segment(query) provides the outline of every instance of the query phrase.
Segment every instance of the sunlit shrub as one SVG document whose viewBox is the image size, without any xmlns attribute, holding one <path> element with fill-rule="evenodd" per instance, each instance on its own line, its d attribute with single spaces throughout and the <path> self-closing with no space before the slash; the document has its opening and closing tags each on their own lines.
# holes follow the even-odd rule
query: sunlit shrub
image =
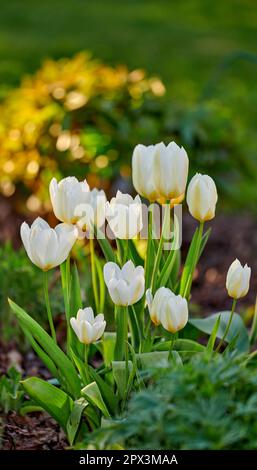
<svg viewBox="0 0 257 470">
<path fill-rule="evenodd" d="M 147 78 L 142 70 L 135 70 L 131 72 L 124 66 L 114 68 L 91 59 L 89 55 L 82 53 L 71 59 L 64 59 L 57 61 L 48 60 L 34 76 L 24 78 L 19 88 L 11 93 L 1 107 L 0 136 L 0 165 L 2 170 L 0 180 L 0 190 L 6 197 L 22 191 L 26 198 L 19 199 L 19 205 L 26 203 L 28 209 L 34 211 L 48 208 L 47 184 L 52 176 L 64 176 L 71 173 L 81 178 L 86 176 L 93 186 L 106 186 L 117 172 L 126 177 L 130 176 L 130 168 L 126 161 L 126 156 L 130 161 L 132 147 L 139 141 L 154 140 L 158 138 L 158 98 L 166 92 L 164 86 L 158 78 Z"/>
</svg>

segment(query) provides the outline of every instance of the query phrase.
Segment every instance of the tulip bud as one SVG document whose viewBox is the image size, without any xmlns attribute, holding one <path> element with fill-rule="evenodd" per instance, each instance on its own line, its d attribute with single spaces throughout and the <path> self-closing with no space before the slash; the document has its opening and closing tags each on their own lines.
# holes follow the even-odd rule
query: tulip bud
<svg viewBox="0 0 257 470">
<path fill-rule="evenodd" d="M 146 298 L 149 310 L 150 316 L 154 324 L 157 325 L 161 324 L 166 330 L 173 334 L 185 327 L 188 320 L 188 305 L 186 299 L 179 295 L 175 295 L 170 289 L 163 287 L 159 288 L 153 298 L 151 291 L 148 289 L 146 293 Z"/>
<path fill-rule="evenodd" d="M 166 146 L 161 142 L 155 146 L 154 172 L 156 188 L 160 196 L 164 200 L 178 200 L 178 203 L 182 201 L 184 197 L 188 174 L 189 160 L 186 151 L 182 146 L 181 148 L 174 142 L 172 142 Z"/>
<path fill-rule="evenodd" d="M 24 222 L 21 226 L 21 238 L 27 253 L 30 259 L 33 263 L 44 271 L 47 271 L 63 263 L 67 258 L 71 249 L 77 238 L 78 233 L 76 227 L 63 223 L 57 225 L 53 230 L 43 218 L 38 217 L 32 224 L 30 229 L 27 223 Z"/>
<path fill-rule="evenodd" d="M 140 144 L 135 147 L 133 152 L 132 161 L 132 174 L 133 184 L 137 192 L 143 197 L 148 199 L 152 202 L 156 201 L 160 197 L 156 188 L 154 169 L 154 162 L 156 149 L 156 145 L 145 146 Z"/>
<path fill-rule="evenodd" d="M 144 270 L 142 266 L 135 267 L 132 261 L 130 259 L 120 270 L 119 266 L 115 262 L 110 262 L 106 263 L 104 267 L 104 279 L 113 303 L 120 306 L 125 306 L 132 305 L 140 300 L 144 294 L 145 284 Z"/>
<path fill-rule="evenodd" d="M 228 271 L 226 281 L 226 286 L 229 296 L 234 299 L 238 299 L 244 297 L 248 293 L 251 273 L 251 268 L 247 266 L 247 264 L 243 267 L 237 258 L 231 265 Z"/>
<path fill-rule="evenodd" d="M 106 203 L 106 196 L 104 191 L 95 188 L 89 192 L 87 202 L 81 203 L 78 204 L 74 212 L 78 219 L 79 219 L 77 223 L 78 227 L 83 230 L 87 229 L 92 229 L 94 226 L 99 228 L 102 227 L 105 221 Z"/>
<path fill-rule="evenodd" d="M 88 308 L 78 310 L 77 317 L 72 317 L 70 320 L 71 325 L 80 342 L 87 345 L 95 342 L 100 339 L 104 332 L 106 326 L 106 322 L 104 319 L 104 315 L 100 313 L 95 318 L 92 308 L 88 306 Z"/>
<path fill-rule="evenodd" d="M 69 177 L 62 179 L 58 184 L 56 178 L 51 179 L 49 188 L 51 201 L 56 218 L 63 222 L 71 224 L 76 224 L 79 220 L 81 216 L 78 215 L 78 206 L 82 204 L 89 204 L 90 200 L 90 192 L 89 187 L 86 181 L 80 182 L 74 177 Z"/>
<path fill-rule="evenodd" d="M 137 194 L 134 200 L 129 194 L 122 194 L 119 190 L 115 197 L 111 199 L 110 203 L 107 202 L 106 207 L 106 217 L 108 221 L 110 227 L 116 238 L 123 239 L 130 239 L 134 237 L 141 231 L 143 223 L 142 222 L 142 206 L 140 198 Z"/>
<path fill-rule="evenodd" d="M 213 219 L 215 215 L 216 204 L 218 198 L 216 186 L 214 180 L 210 176 L 197 173 L 191 180 L 188 187 L 187 194 L 187 202 L 191 215 L 195 218 L 201 222 L 207 221 Z"/>
</svg>

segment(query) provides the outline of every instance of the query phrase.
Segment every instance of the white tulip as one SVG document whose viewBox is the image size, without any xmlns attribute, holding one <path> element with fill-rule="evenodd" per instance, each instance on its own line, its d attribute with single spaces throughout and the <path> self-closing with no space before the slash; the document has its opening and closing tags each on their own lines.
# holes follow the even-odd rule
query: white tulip
<svg viewBox="0 0 257 470">
<path fill-rule="evenodd" d="M 66 177 L 58 183 L 55 177 L 51 180 L 49 188 L 51 201 L 53 209 L 55 215 L 60 221 L 71 224 L 75 224 L 79 221 L 80 217 L 76 212 L 79 205 L 84 204 L 89 204 L 90 200 L 90 192 L 89 187 L 86 181 L 79 182 L 76 177 Z"/>
<path fill-rule="evenodd" d="M 142 218 L 142 205 L 140 197 L 138 195 L 133 199 L 131 195 L 127 194 L 122 194 L 119 190 L 115 197 L 111 199 L 110 203 L 107 201 L 106 208 L 106 217 L 108 221 L 110 227 L 116 238 L 123 239 L 130 239 L 136 236 L 141 230 L 143 225 Z"/>
<path fill-rule="evenodd" d="M 137 192 L 142 196 L 148 199 L 152 202 L 159 199 L 159 195 L 156 186 L 154 171 L 154 162 L 156 151 L 156 146 L 152 145 L 146 146 L 140 144 L 135 147 L 133 152 L 132 161 L 132 174 L 133 184 Z"/>
<path fill-rule="evenodd" d="M 188 305 L 186 299 L 179 295 L 175 295 L 170 289 L 163 287 L 158 289 L 153 297 L 149 288 L 146 293 L 146 298 L 149 310 L 150 317 L 155 325 L 162 325 L 165 329 L 173 334 L 185 327 L 188 320 Z"/>
<path fill-rule="evenodd" d="M 163 141 L 155 146 L 154 170 L 155 178 L 155 183 L 157 191 L 163 200 L 170 200 L 177 199 L 179 203 L 184 197 L 188 174 L 189 160 L 186 152 L 184 148 L 179 146 L 174 142 L 169 143 L 166 147 Z"/>
<path fill-rule="evenodd" d="M 131 305 L 139 301 L 142 297 L 144 293 L 145 285 L 144 268 L 140 266 L 135 267 L 132 261 L 130 259 L 120 270 L 119 266 L 115 262 L 110 262 L 106 263 L 104 267 L 104 279 L 108 289 L 109 293 L 114 304 L 121 306 L 126 306 Z"/>
<path fill-rule="evenodd" d="M 237 258 L 231 265 L 228 271 L 226 281 L 226 286 L 229 296 L 234 299 L 238 299 L 244 297 L 248 293 L 251 273 L 251 268 L 247 266 L 247 264 L 243 267 Z"/>
<path fill-rule="evenodd" d="M 72 247 L 77 239 L 78 232 L 75 226 L 62 223 L 57 225 L 54 229 L 50 227 L 46 221 L 39 217 L 32 223 L 31 228 L 24 222 L 21 226 L 21 238 L 27 253 L 30 259 L 33 263 L 44 271 L 47 271 L 63 263 L 67 258 Z"/>
<path fill-rule="evenodd" d="M 78 310 L 77 317 L 72 317 L 70 320 L 71 325 L 80 342 L 81 342 L 87 345 L 95 342 L 100 339 L 104 332 L 106 326 L 106 322 L 104 319 L 104 315 L 100 313 L 95 318 L 92 308 L 88 306 L 88 308 Z"/>
<path fill-rule="evenodd" d="M 210 220 L 214 218 L 215 214 L 216 205 L 218 198 L 216 186 L 214 180 L 210 176 L 197 173 L 191 180 L 188 187 L 187 194 L 187 202 L 191 215 L 196 219 L 202 222 Z"/>
</svg>

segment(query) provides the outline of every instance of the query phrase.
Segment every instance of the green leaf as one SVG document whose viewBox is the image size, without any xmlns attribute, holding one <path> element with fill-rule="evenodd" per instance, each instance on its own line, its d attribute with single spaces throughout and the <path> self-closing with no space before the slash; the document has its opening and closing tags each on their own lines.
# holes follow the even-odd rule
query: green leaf
<svg viewBox="0 0 257 470">
<path fill-rule="evenodd" d="M 219 315 L 215 323 L 210 337 L 206 348 L 207 352 L 211 353 L 213 351 L 219 328 L 220 322 L 220 315 Z"/>
<path fill-rule="evenodd" d="M 223 312 L 214 314 L 206 318 L 202 319 L 194 319 L 190 320 L 190 324 L 199 330 L 210 335 L 211 335 L 213 329 L 218 317 L 220 316 L 220 322 L 219 327 L 217 333 L 217 337 L 221 339 L 223 336 L 230 317 L 230 311 L 225 311 Z M 236 343 L 236 349 L 241 352 L 249 352 L 249 338 L 247 330 L 245 326 L 241 317 L 235 312 L 231 324 L 226 340 L 229 344 L 233 340 L 236 335 L 239 335 Z"/>
<path fill-rule="evenodd" d="M 201 352 L 205 351 L 205 347 L 195 341 L 187 339 L 178 339 L 174 341 L 173 345 L 173 349 L 180 352 Z M 162 341 L 154 345 L 154 350 L 159 351 L 169 351 L 170 347 L 170 341 Z"/>
<path fill-rule="evenodd" d="M 186 289 L 186 288 L 190 274 L 195 251 L 197 243 L 199 228 L 200 227 L 197 227 L 194 233 L 187 255 L 182 274 L 181 278 L 180 287 L 180 294 L 183 295 Z"/>
<path fill-rule="evenodd" d="M 113 361 L 112 363 L 112 367 L 114 379 L 117 386 L 118 392 L 120 399 L 124 399 L 126 396 L 126 387 L 127 383 L 126 376 L 126 362 L 124 361 Z M 128 361 L 128 367 L 129 375 L 133 369 L 133 365 L 131 361 Z"/>
<path fill-rule="evenodd" d="M 50 359 L 53 362 L 58 373 L 57 377 L 64 389 L 74 398 L 79 398 L 81 386 L 80 380 L 73 365 L 69 359 L 59 347 L 55 343 L 45 330 L 19 306 L 9 299 L 9 303 L 12 310 L 15 314 L 21 324 L 22 328 L 27 330 L 28 332 L 39 345 L 45 354 L 40 356 L 48 367 Z"/>
<path fill-rule="evenodd" d="M 107 262 L 111 261 L 115 262 L 115 254 L 109 242 L 102 233 L 99 229 L 96 229 L 97 236 L 97 240 L 101 248 L 105 258 Z"/>
<path fill-rule="evenodd" d="M 92 378 L 97 384 L 104 400 L 109 410 L 114 415 L 117 408 L 117 399 L 110 385 L 103 380 L 97 373 L 93 367 L 90 367 L 90 374 Z"/>
<path fill-rule="evenodd" d="M 65 432 L 68 420 L 73 406 L 73 402 L 71 398 L 63 391 L 43 380 L 36 377 L 31 377 L 21 382 L 26 392 L 35 402 L 52 416 L 60 425 Z"/>
<path fill-rule="evenodd" d="M 66 428 L 69 441 L 70 444 L 73 445 L 81 420 L 81 417 L 84 410 L 89 404 L 84 398 L 80 398 L 74 402 L 72 410 L 68 419 Z"/>
<path fill-rule="evenodd" d="M 88 401 L 91 405 L 95 406 L 102 412 L 105 417 L 110 417 L 110 414 L 104 401 L 102 395 L 98 386 L 96 382 L 92 382 L 92 383 L 88 385 L 81 390 L 82 395 L 85 396 Z"/>
<path fill-rule="evenodd" d="M 142 353 L 136 355 L 138 360 L 139 360 L 141 367 L 144 369 L 163 368 L 168 367 L 169 361 L 168 362 L 169 352 L 167 351 L 154 351 L 152 352 Z"/>
<path fill-rule="evenodd" d="M 76 316 L 78 311 L 82 307 L 82 303 L 81 290 L 80 281 L 77 267 L 75 262 L 71 270 L 71 275 L 70 298 L 70 316 Z M 75 333 L 71 327 L 70 331 L 71 343 L 70 348 L 73 349 L 80 358 L 82 358 L 84 353 L 84 346 L 78 339 Z"/>
<path fill-rule="evenodd" d="M 114 332 L 105 332 L 102 339 L 103 351 L 104 362 L 106 367 L 110 366 L 112 362 L 114 359 L 114 355 L 116 340 L 116 333 Z"/>
<path fill-rule="evenodd" d="M 131 239 L 128 240 L 128 245 L 129 251 L 131 258 L 135 265 L 136 266 L 140 266 L 138 265 L 144 266 L 144 261 L 139 254 L 136 248 L 134 241 Z"/>
</svg>

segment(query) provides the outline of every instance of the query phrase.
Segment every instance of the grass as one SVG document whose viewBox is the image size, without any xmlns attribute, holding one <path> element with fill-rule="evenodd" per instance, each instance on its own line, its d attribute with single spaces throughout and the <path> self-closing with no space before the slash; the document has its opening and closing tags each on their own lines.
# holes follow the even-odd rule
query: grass
<svg viewBox="0 0 257 470">
<path fill-rule="evenodd" d="M 214 2 L 210 0 L 185 0 L 181 1 L 169 0 L 77 0 L 73 2 L 69 0 L 45 0 L 39 3 L 32 0 L 12 0 L 1 5 L 0 26 L 0 81 L 3 93 L 5 89 L 18 83 L 22 75 L 35 71 L 44 58 L 68 56 L 82 49 L 91 50 L 94 55 L 111 63 L 125 63 L 132 68 L 138 67 L 144 68 L 151 73 L 160 75 L 166 83 L 171 94 L 197 94 L 212 75 L 220 61 L 227 55 L 238 50 L 257 51 L 256 21 L 257 13 L 255 0 L 227 0 L 223 2 Z M 239 81 L 242 89 L 246 89 L 257 80 L 257 66 L 239 65 L 235 63 L 231 68 L 228 75 Z"/>
</svg>

